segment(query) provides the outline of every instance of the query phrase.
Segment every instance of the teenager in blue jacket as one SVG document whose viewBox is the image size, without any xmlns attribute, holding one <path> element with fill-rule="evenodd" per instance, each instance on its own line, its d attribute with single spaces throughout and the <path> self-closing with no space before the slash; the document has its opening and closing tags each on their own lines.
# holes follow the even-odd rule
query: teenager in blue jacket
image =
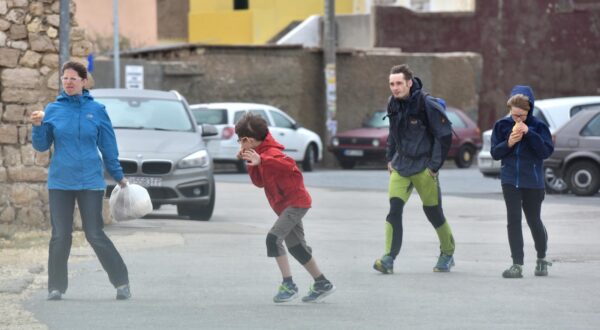
<svg viewBox="0 0 600 330">
<path fill-rule="evenodd" d="M 545 195 L 545 185 L 543 169 L 543 160 L 549 157 L 553 151 L 553 144 L 550 132 L 546 124 L 533 116 L 534 102 L 534 95 L 531 87 L 518 85 L 513 88 L 507 104 L 510 116 L 501 119 L 495 123 L 491 140 L 491 153 L 493 158 L 502 161 L 501 174 L 501 181 L 504 199 L 506 204 L 508 225 L 508 235 L 513 265 L 503 272 L 503 278 L 521 278 L 524 261 L 523 242 L 523 237 L 521 225 L 521 215 L 523 210 L 534 240 L 537 253 L 537 260 L 534 275 L 539 276 L 547 276 L 548 272 L 547 267 L 552 264 L 545 260 L 546 255 L 548 235 L 540 217 L 541 205 Z"/>
<path fill-rule="evenodd" d="M 89 92 L 84 87 L 87 82 L 87 71 L 84 65 L 76 62 L 66 62 L 62 68 L 62 83 L 64 91 L 57 97 L 56 101 L 47 105 L 44 112 L 40 111 L 33 112 L 30 118 L 32 122 L 32 144 L 37 151 L 44 152 L 54 145 L 48 176 L 49 204 L 51 218 L 52 232 L 49 248 L 48 275 L 48 300 L 59 300 L 66 291 L 68 284 L 67 264 L 72 242 L 72 229 L 75 200 L 79 207 L 85 236 L 97 255 L 111 282 L 117 289 L 117 299 L 121 300 L 130 298 L 128 272 L 123 260 L 113 244 L 103 231 L 102 209 L 105 184 L 103 173 L 105 167 L 112 177 L 123 187 L 127 183 L 118 159 L 118 152 L 113 128 L 104 106 L 94 101 Z"/>
</svg>

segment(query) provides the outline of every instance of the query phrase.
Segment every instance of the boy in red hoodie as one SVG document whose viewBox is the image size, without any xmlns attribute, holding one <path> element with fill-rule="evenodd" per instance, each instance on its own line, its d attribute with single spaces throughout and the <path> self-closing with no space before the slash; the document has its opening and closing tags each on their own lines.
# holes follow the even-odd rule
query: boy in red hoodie
<svg viewBox="0 0 600 330">
<path fill-rule="evenodd" d="M 305 242 L 302 219 L 311 206 L 311 198 L 304 186 L 302 175 L 293 159 L 283 153 L 284 147 L 276 141 L 269 132 L 267 122 L 260 116 L 248 113 L 235 125 L 235 131 L 238 136 L 241 147 L 237 157 L 246 161 L 248 172 L 254 185 L 264 189 L 270 205 L 279 217 L 269 232 L 266 239 L 267 255 L 275 258 L 283 277 L 283 281 L 273 299 L 275 303 L 288 302 L 298 297 L 298 289 L 293 281 L 288 259 L 283 244 L 284 240 L 289 253 L 308 271 L 315 281 L 307 295 L 302 298 L 302 302 L 318 302 L 335 291 L 335 287 L 320 271 L 315 260 L 312 256 L 312 250 Z"/>
</svg>

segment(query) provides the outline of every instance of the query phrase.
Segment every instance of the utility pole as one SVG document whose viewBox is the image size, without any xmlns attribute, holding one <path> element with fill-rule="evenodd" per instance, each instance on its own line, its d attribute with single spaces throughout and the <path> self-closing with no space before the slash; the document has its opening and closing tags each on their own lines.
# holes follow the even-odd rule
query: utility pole
<svg viewBox="0 0 600 330">
<path fill-rule="evenodd" d="M 120 59 L 119 36 L 119 23 L 118 8 L 119 0 L 113 0 L 113 30 L 114 34 L 113 39 L 114 44 L 113 47 L 114 74 L 115 82 L 115 88 L 120 88 Z"/>
<path fill-rule="evenodd" d="M 326 121 L 325 125 L 326 131 L 325 140 L 325 144 L 329 144 L 331 137 L 337 132 L 336 107 L 336 33 L 335 10 L 335 0 L 325 0 L 324 30 L 323 39 L 324 64 L 326 102 L 326 111 L 325 115 Z"/>
<path fill-rule="evenodd" d="M 70 0 L 60 0 L 60 13 L 59 17 L 60 21 L 59 26 L 59 74 L 58 80 L 59 92 L 62 92 L 61 73 L 62 65 L 69 60 L 70 56 L 70 51 L 69 53 L 70 45 Z"/>
</svg>

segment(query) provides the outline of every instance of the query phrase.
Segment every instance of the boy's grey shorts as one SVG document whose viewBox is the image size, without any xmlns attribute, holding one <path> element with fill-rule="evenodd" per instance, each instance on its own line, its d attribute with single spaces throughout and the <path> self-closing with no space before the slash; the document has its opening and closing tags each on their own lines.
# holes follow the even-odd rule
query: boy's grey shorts
<svg viewBox="0 0 600 330">
<path fill-rule="evenodd" d="M 297 248 L 301 246 L 310 256 L 311 252 L 311 248 L 307 245 L 305 240 L 302 219 L 308 211 L 308 208 L 301 208 L 287 207 L 281 214 L 270 230 L 267 239 L 267 248 L 268 256 L 273 257 L 281 256 L 287 254 L 283 245 L 284 240 L 288 249 Z M 271 235 L 275 236 L 274 242 L 270 242 Z"/>
</svg>

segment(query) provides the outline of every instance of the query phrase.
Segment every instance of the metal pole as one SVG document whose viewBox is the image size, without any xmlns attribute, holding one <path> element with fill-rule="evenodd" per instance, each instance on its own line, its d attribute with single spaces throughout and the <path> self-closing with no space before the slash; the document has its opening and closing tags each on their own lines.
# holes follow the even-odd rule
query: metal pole
<svg viewBox="0 0 600 330">
<path fill-rule="evenodd" d="M 60 18 L 59 29 L 59 70 L 61 70 L 63 64 L 69 60 L 70 56 L 69 47 L 70 49 L 70 0 L 60 0 L 60 13 L 59 20 Z M 59 73 L 58 82 L 59 92 L 62 92 L 61 73 Z"/>
<path fill-rule="evenodd" d="M 119 0 L 113 0 L 113 26 L 114 34 L 113 39 L 114 43 L 113 48 L 114 73 L 115 83 L 115 88 L 120 88 L 120 60 L 119 37 L 119 25 L 118 8 Z"/>
<path fill-rule="evenodd" d="M 326 121 L 325 125 L 326 131 L 326 136 L 325 143 L 330 143 L 330 139 L 337 132 L 336 107 L 336 34 L 335 29 L 336 25 L 335 20 L 335 0 L 325 0 L 324 31 L 323 42 L 324 60 L 325 68 L 324 66 L 326 93 Z"/>
</svg>

